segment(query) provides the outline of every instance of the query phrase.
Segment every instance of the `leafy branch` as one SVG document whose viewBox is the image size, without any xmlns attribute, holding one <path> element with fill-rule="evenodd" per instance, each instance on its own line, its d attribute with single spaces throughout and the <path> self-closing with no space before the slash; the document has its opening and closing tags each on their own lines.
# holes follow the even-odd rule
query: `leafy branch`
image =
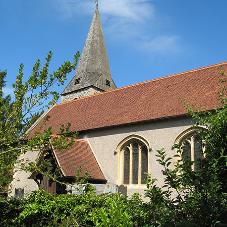
<svg viewBox="0 0 227 227">
<path fill-rule="evenodd" d="M 46 144 L 49 138 L 52 129 L 50 128 L 42 135 L 37 132 L 34 136 L 34 138 L 28 138 L 25 132 L 38 118 L 42 114 L 44 109 L 56 103 L 60 95 L 54 90 L 55 86 L 63 85 L 67 78 L 67 74 L 76 69 L 76 66 L 80 56 L 79 52 L 77 52 L 72 61 L 74 62 L 66 61 L 55 71 L 49 73 L 50 62 L 51 62 L 53 53 L 50 51 L 45 59 L 44 65 L 42 67 L 40 59 L 37 60 L 33 68 L 30 76 L 24 83 L 24 66 L 22 63 L 20 66 L 18 75 L 16 77 L 16 81 L 11 85 L 13 86 L 15 98 L 12 102 L 10 95 L 4 97 L 3 89 L 6 84 L 6 79 L 7 71 L 0 71 L 0 166 L 1 170 L 0 177 L 0 189 L 6 186 L 11 182 L 13 169 L 15 163 L 18 157 L 29 149 L 40 147 Z"/>
</svg>

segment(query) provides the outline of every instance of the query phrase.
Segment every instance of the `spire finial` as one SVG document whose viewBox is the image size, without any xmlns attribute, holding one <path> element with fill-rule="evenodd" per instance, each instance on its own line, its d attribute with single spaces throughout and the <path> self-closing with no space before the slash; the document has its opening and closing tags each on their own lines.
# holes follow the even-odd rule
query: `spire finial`
<svg viewBox="0 0 227 227">
<path fill-rule="evenodd" d="M 98 9 L 98 0 L 95 0 L 96 6 L 97 11 Z"/>
</svg>

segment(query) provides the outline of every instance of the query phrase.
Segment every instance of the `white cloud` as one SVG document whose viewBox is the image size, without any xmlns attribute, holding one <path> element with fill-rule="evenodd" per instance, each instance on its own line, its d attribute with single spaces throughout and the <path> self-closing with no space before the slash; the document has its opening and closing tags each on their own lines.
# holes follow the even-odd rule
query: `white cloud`
<svg viewBox="0 0 227 227">
<path fill-rule="evenodd" d="M 150 1 L 138 0 L 106 0 L 108 1 L 102 0 L 100 6 L 100 10 L 102 19 L 104 18 L 103 26 L 106 33 L 113 39 L 124 41 L 127 41 L 131 46 L 130 42 L 142 36 L 144 36 L 144 32 L 150 24 L 147 23 L 152 23 L 155 19 L 154 13 L 155 11 L 154 7 Z"/>
<path fill-rule="evenodd" d="M 142 0 L 99 0 L 99 11 L 104 15 L 109 17 L 113 17 L 129 19 L 135 21 L 142 20 L 153 15 L 153 7 L 148 1 Z M 61 16 L 65 17 L 66 18 L 73 17 L 77 15 L 85 14 L 85 15 L 93 13 L 95 9 L 95 1 L 93 0 L 52 0 L 53 4 L 57 10 L 61 12 Z"/>
<path fill-rule="evenodd" d="M 3 87 L 2 90 L 5 96 L 6 95 L 13 95 L 14 94 L 14 90 L 11 88 Z"/>
<path fill-rule="evenodd" d="M 168 53 L 175 54 L 180 52 L 180 48 L 178 44 L 180 40 L 180 37 L 178 36 L 158 36 L 148 41 L 144 40 L 140 42 L 140 45 L 144 51 L 160 53 L 160 54 L 164 54 Z"/>
<path fill-rule="evenodd" d="M 106 36 L 114 41 L 120 42 L 130 46 L 132 45 L 143 51 L 163 54 L 172 51 L 176 54 L 180 49 L 179 44 L 180 36 L 166 34 L 161 36 L 159 34 L 155 34 L 156 27 L 160 22 L 156 17 L 155 12 L 155 8 L 153 1 L 141 0 L 99 0 L 99 11 L 101 16 L 103 29 Z M 61 12 L 61 14 L 65 19 L 73 17 L 93 15 L 95 8 L 95 0 L 53 0 L 55 5 Z"/>
<path fill-rule="evenodd" d="M 115 17 L 133 21 L 143 21 L 153 16 L 154 10 L 153 6 L 149 3 L 147 1 L 139 0 L 101 0 L 100 3 L 100 11 L 104 14 Z"/>
<path fill-rule="evenodd" d="M 93 1 L 83 0 L 52 0 L 52 5 L 53 3 L 54 8 L 60 12 L 60 14 L 59 14 L 61 18 L 66 19 L 74 17 L 78 17 L 82 14 L 88 15 L 86 14 L 91 14 L 91 12 L 94 12 L 95 6 L 94 2 Z"/>
<path fill-rule="evenodd" d="M 104 0 L 100 2 L 100 9 L 101 15 L 104 20 L 103 27 L 106 33 L 110 35 L 114 39 L 126 40 L 129 41 L 141 36 L 142 35 L 142 31 L 146 26 L 148 21 L 154 20 L 154 6 L 150 2 L 141 0 L 110 0 L 104 1 Z"/>
</svg>

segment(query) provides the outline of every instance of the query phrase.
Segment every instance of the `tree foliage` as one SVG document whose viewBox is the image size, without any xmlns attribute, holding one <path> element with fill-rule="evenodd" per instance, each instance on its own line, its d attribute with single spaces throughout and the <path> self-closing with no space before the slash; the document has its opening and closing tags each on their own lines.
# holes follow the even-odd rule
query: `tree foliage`
<svg viewBox="0 0 227 227">
<path fill-rule="evenodd" d="M 35 121 L 40 115 L 44 109 L 57 102 L 59 95 L 54 89 L 54 87 L 64 84 L 67 74 L 76 68 L 79 57 L 79 51 L 74 57 L 73 62 L 65 61 L 57 70 L 52 73 L 49 72 L 49 68 L 52 57 L 52 52 L 49 52 L 42 67 L 40 59 L 38 59 L 33 68 L 31 74 L 26 81 L 24 81 L 23 64 L 20 65 L 19 72 L 16 77 L 16 81 L 12 85 L 14 92 L 14 99 L 12 102 L 10 95 L 4 97 L 3 88 L 5 87 L 6 81 L 5 83 L 7 72 L 2 70 L 0 73 L 0 170 L 0 190 L 9 184 L 12 180 L 13 167 L 19 155 L 27 151 L 27 149 L 42 144 L 43 138 L 38 134 L 36 134 L 35 138 L 27 138 L 26 131 Z M 48 129 L 45 135 L 45 139 L 48 140 L 51 134 L 51 129 Z"/>
<path fill-rule="evenodd" d="M 193 109 L 189 109 L 189 114 L 193 117 L 195 126 L 199 125 L 204 127 L 202 133 L 203 139 L 206 144 L 206 158 L 210 160 L 207 166 L 208 171 L 216 175 L 218 179 L 217 179 L 220 183 L 219 192 L 227 192 L 227 177 L 226 179 L 227 173 L 227 108 L 226 89 L 225 85 L 227 81 L 226 75 L 227 75 L 225 71 L 220 68 L 222 76 L 220 81 L 223 85 L 222 89 L 219 93 L 219 99 L 221 103 L 221 107 L 219 109 L 215 109 L 211 111 L 199 112 Z"/>
<path fill-rule="evenodd" d="M 148 178 L 147 185 L 148 189 L 146 194 L 150 199 L 153 209 L 156 214 L 155 222 L 163 226 L 202 226 L 206 227 L 215 226 L 227 226 L 227 181 L 226 177 L 227 171 L 227 104 L 225 83 L 227 82 L 226 78 L 226 73 L 222 70 L 222 77 L 220 81 L 223 85 L 223 89 L 219 92 L 220 108 L 209 111 L 202 112 L 195 108 L 195 105 L 191 106 L 187 103 L 189 114 L 193 119 L 195 130 L 199 127 L 202 129 L 197 133 L 200 137 L 200 158 L 192 162 L 187 155 L 187 150 L 182 143 L 173 145 L 178 152 L 175 156 L 178 161 L 174 163 L 175 168 L 172 171 L 169 167 L 172 162 L 171 158 L 166 156 L 164 149 L 157 151 L 158 162 L 163 166 L 163 174 L 165 178 L 164 186 L 160 188 L 155 183 L 155 179 Z M 198 166 L 195 171 L 191 168 L 193 163 Z"/>
<path fill-rule="evenodd" d="M 135 195 L 130 199 L 123 195 L 119 194 L 114 194 L 90 195 L 88 192 L 78 196 L 76 195 L 66 195 L 64 194 L 56 196 L 47 193 L 43 190 L 41 190 L 31 194 L 29 198 L 20 200 L 12 199 L 7 203 L 0 202 L 1 215 L 0 220 L 1 224 L 6 227 L 11 226 L 87 226 L 109 226 L 113 227 L 118 226 L 126 227 L 135 226 L 150 226 L 145 223 L 150 223 L 149 216 L 150 212 L 148 208 L 143 207 L 141 196 Z"/>
</svg>

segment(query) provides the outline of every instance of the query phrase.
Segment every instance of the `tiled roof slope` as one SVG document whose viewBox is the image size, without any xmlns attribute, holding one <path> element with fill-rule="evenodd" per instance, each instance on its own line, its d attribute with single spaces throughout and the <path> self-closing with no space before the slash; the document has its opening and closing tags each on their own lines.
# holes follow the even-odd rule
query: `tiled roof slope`
<svg viewBox="0 0 227 227">
<path fill-rule="evenodd" d="M 70 177 L 74 177 L 77 176 L 77 173 L 81 165 L 82 169 L 82 172 L 80 176 L 83 177 L 85 176 L 85 172 L 87 169 L 90 176 L 91 174 L 91 179 L 102 180 L 106 180 L 100 168 L 90 147 L 87 141 L 77 139 L 74 143 L 70 148 L 70 149 L 62 151 L 55 149 L 54 148 L 54 153 L 57 160 L 59 166 L 60 166 L 64 176 Z"/>
<path fill-rule="evenodd" d="M 71 131 L 78 131 L 96 129 L 106 127 L 157 119 L 186 114 L 188 112 L 183 105 L 182 99 L 184 99 L 191 104 L 195 103 L 202 106 L 204 111 L 220 107 L 220 103 L 217 99 L 219 91 L 223 85 L 218 81 L 221 77 L 221 73 L 218 69 L 219 65 L 223 65 L 223 69 L 227 70 L 227 62 L 214 65 L 173 75 L 145 82 L 117 89 L 101 93 L 91 96 L 59 104 L 52 108 L 47 115 L 50 116 L 50 120 L 47 122 L 47 126 L 54 126 L 54 133 L 58 133 L 60 125 L 63 124 L 71 123 Z M 34 133 L 39 127 L 40 122 L 31 132 Z"/>
</svg>

